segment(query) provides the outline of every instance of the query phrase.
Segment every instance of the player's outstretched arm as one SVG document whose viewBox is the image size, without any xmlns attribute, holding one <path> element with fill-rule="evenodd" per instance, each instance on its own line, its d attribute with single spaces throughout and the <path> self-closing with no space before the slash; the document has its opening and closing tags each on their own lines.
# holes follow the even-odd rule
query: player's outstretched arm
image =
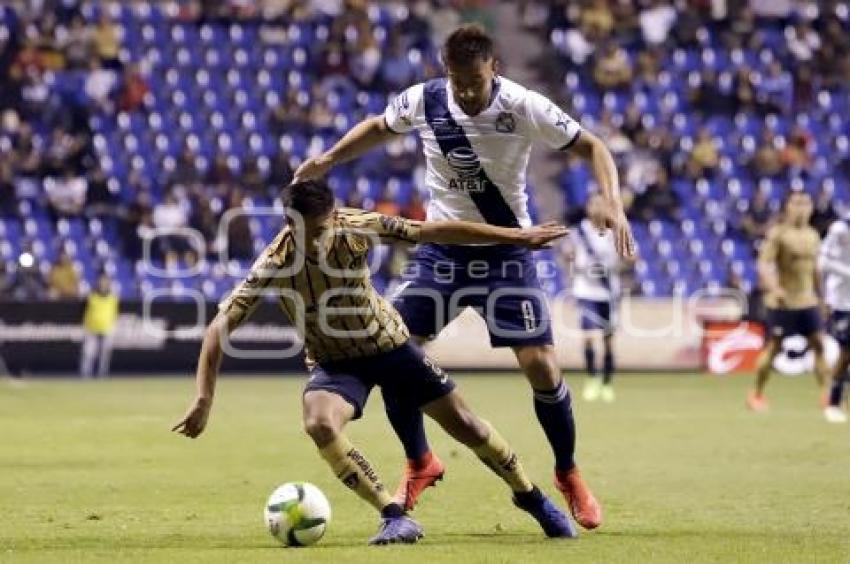
<svg viewBox="0 0 850 564">
<path fill-rule="evenodd" d="M 779 249 L 779 229 L 775 226 L 769 229 L 759 251 L 757 266 L 757 272 L 762 287 L 766 294 L 770 294 L 776 297 L 778 307 L 784 307 L 785 295 L 784 290 L 780 284 L 777 272 L 777 261 Z"/>
<path fill-rule="evenodd" d="M 584 129 L 569 150 L 589 161 L 595 178 L 602 192 L 603 197 L 607 205 L 604 216 L 588 217 L 599 230 L 610 228 L 614 231 L 616 248 L 620 256 L 626 259 L 634 259 L 636 252 L 636 247 L 631 229 L 627 219 L 621 197 L 619 186 L 619 179 L 616 164 L 609 150 L 599 138 Z"/>
<path fill-rule="evenodd" d="M 508 228 L 485 224 L 461 221 L 435 221 L 422 223 L 419 235 L 420 242 L 428 242 L 446 244 L 512 244 L 532 248 L 543 248 L 550 242 L 566 235 L 568 231 L 566 227 L 562 225 L 551 223 L 525 228 Z"/>
<path fill-rule="evenodd" d="M 387 125 L 383 115 L 368 117 L 356 125 L 343 136 L 336 144 L 323 154 L 307 160 L 298 167 L 294 174 L 294 182 L 316 179 L 326 175 L 329 170 L 335 166 L 358 157 L 375 147 L 388 141 L 397 135 Z"/>
<path fill-rule="evenodd" d="M 236 313 L 219 312 L 207 328 L 203 340 L 196 373 L 197 396 L 182 419 L 171 429 L 190 438 L 196 438 L 204 431 L 212 405 L 218 373 L 222 358 L 222 342 L 224 338 L 235 330 L 239 323 Z"/>
</svg>

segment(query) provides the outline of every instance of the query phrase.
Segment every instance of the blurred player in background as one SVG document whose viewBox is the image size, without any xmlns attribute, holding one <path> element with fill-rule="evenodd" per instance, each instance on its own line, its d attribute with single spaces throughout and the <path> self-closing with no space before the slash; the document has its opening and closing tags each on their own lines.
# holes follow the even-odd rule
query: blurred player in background
<svg viewBox="0 0 850 564">
<path fill-rule="evenodd" d="M 222 340 L 246 320 L 269 291 L 274 292 L 279 304 L 303 338 L 310 376 L 303 398 L 304 427 L 337 477 L 382 514 L 381 528 L 369 544 L 414 543 L 422 536 L 422 529 L 389 494 L 367 459 L 342 432 L 346 423 L 361 416 L 371 389 L 379 385 L 386 396 L 394 396 L 406 409 L 423 411 L 438 422 L 452 437 L 466 445 L 512 489 L 514 504 L 534 516 L 548 537 L 574 537 L 578 535 L 568 517 L 528 480 L 513 450 L 492 426 L 471 413 L 453 383 L 410 339 L 409 332 L 397 311 L 373 288 L 366 256 L 378 238 L 386 242 L 509 243 L 534 248 L 567 234 L 564 227 L 504 228 L 459 221 L 421 222 L 348 208 L 335 209 L 333 191 L 323 182 L 310 181 L 291 185 L 283 196 L 287 207 L 303 219 L 285 227 L 254 264 L 248 276 L 222 304 L 204 339 L 197 370 L 197 398 L 174 430 L 194 439 L 203 431 L 209 415 L 222 354 Z"/>
<path fill-rule="evenodd" d="M 824 411 L 825 419 L 832 423 L 847 423 L 848 416 L 841 406 L 845 387 L 848 379 L 848 365 L 850 365 L 850 214 L 845 214 L 845 218 L 832 223 L 822 244 L 818 264 L 824 279 L 824 300 L 830 309 L 829 330 L 840 346 L 840 354 L 833 370 L 833 378 L 829 398 L 829 404 Z"/>
<path fill-rule="evenodd" d="M 583 398 L 587 401 L 594 401 L 600 398 L 607 403 L 614 402 L 613 378 L 615 363 L 612 340 L 616 324 L 617 305 L 620 295 L 619 258 L 611 231 L 600 234 L 589 218 L 598 216 L 604 204 L 601 194 L 595 193 L 589 197 L 586 208 L 586 217 L 570 232 L 570 236 L 565 245 L 565 251 L 571 258 L 572 293 L 577 302 L 580 318 L 580 327 L 583 333 L 584 354 L 587 377 L 583 391 Z M 595 337 L 601 334 L 603 356 L 602 375 L 597 371 Z"/>
<path fill-rule="evenodd" d="M 616 165 L 607 147 L 544 96 L 498 75 L 493 41 L 479 25 L 464 25 L 449 34 L 441 55 L 448 75 L 407 88 L 389 104 L 384 114 L 363 120 L 326 153 L 303 163 L 296 172 L 296 180 L 323 176 L 334 166 L 357 157 L 400 134 L 418 130 L 423 143 L 427 166 L 425 181 L 431 196 L 427 212 L 428 220 L 457 219 L 510 227 L 531 225 L 527 204 L 526 170 L 533 141 L 540 140 L 553 149 L 572 152 L 589 161 L 604 197 L 599 216 L 591 218 L 598 230 L 613 228 L 618 252 L 631 257 L 634 243 L 621 201 Z M 488 310 L 486 321 L 492 347 L 511 347 L 533 390 L 534 410 L 555 455 L 555 485 L 562 491 L 576 520 L 585 528 L 595 528 L 602 522 L 602 509 L 581 477 L 575 462 L 575 425 L 570 392 L 562 377 L 554 354 L 550 318 L 530 251 L 509 245 L 469 246 L 428 244 L 419 247 L 396 303 L 407 325 L 420 343 L 432 339 L 465 307 Z M 421 413 L 399 408 L 392 398 L 385 398 L 388 415 L 405 448 L 408 464 L 396 495 L 406 508 L 412 508 L 421 492 L 443 476 L 444 465 L 430 450 Z M 501 297 L 489 303 L 488 296 Z"/>
<path fill-rule="evenodd" d="M 95 363 L 97 366 L 96 375 L 102 378 L 108 376 L 110 363 L 112 354 L 113 334 L 118 318 L 118 298 L 112 290 L 111 280 L 107 274 L 103 273 L 98 276 L 96 288 L 88 296 L 83 320 L 84 336 L 81 349 L 80 368 L 80 373 L 83 378 L 91 378 L 94 373 Z"/>
<path fill-rule="evenodd" d="M 765 292 L 764 302 L 767 309 L 766 317 L 767 333 L 764 347 L 758 359 L 755 387 L 747 397 L 747 405 L 752 411 L 763 412 L 769 408 L 764 392 L 776 355 L 781 352 L 783 338 L 794 335 L 804 335 L 815 357 L 815 377 L 822 390 L 829 375 L 829 368 L 825 360 L 822 338 L 819 291 L 820 283 L 816 264 L 820 240 L 818 234 L 809 224 L 813 208 L 811 196 L 807 192 L 791 190 L 784 202 L 782 219 L 769 230 L 760 250 L 758 261 L 758 273 Z"/>
</svg>

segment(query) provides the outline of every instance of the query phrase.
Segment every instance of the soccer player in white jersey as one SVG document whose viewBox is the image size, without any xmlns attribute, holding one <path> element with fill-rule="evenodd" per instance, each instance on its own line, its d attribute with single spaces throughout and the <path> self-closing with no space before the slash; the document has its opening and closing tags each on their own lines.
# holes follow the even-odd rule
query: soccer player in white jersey
<svg viewBox="0 0 850 564">
<path fill-rule="evenodd" d="M 620 262 L 611 232 L 600 234 L 589 219 L 585 218 L 570 234 L 570 238 L 565 242 L 565 251 L 571 256 L 572 294 L 579 308 L 580 327 L 583 333 L 584 356 L 587 375 L 582 397 L 587 401 L 594 401 L 600 398 L 607 403 L 614 402 L 613 377 L 615 363 L 612 340 L 616 324 L 616 312 L 620 294 L 620 283 L 619 274 Z M 599 209 L 604 203 L 602 196 L 595 192 L 589 197 L 586 207 L 587 218 L 598 215 Z M 600 335 L 603 349 L 602 377 L 597 372 L 595 339 Z"/>
<path fill-rule="evenodd" d="M 538 139 L 552 149 L 567 151 L 589 160 L 604 199 L 598 216 L 591 219 L 599 230 L 613 229 L 617 250 L 624 258 L 634 255 L 634 242 L 622 205 L 615 162 L 603 143 L 542 95 L 498 75 L 493 41 L 480 26 L 466 24 L 451 33 L 441 51 L 447 76 L 409 87 L 391 102 L 383 115 L 364 119 L 326 152 L 303 163 L 295 173 L 296 181 L 321 177 L 336 165 L 355 158 L 401 134 L 417 131 L 422 139 L 427 165 L 425 181 L 431 195 L 427 211 L 428 220 L 460 219 L 504 226 L 528 226 L 531 222 L 527 208 L 526 173 L 532 142 Z M 469 246 L 428 244 L 419 246 L 395 304 L 417 341 L 429 341 L 467 305 L 484 311 L 492 346 L 512 348 L 533 390 L 535 413 L 555 455 L 555 482 L 579 524 L 591 530 L 602 523 L 602 510 L 574 463 L 575 428 L 570 395 L 555 358 L 548 310 L 531 253 L 508 245 Z M 396 497 L 411 509 L 422 491 L 443 476 L 443 463 L 430 451 L 420 413 L 385 394 L 388 415 L 409 460 Z"/>
<path fill-rule="evenodd" d="M 825 419 L 832 423 L 847 423 L 848 417 L 841 406 L 843 397 L 844 387 L 848 379 L 848 366 L 850 366 L 850 213 L 842 220 L 835 221 L 830 227 L 821 247 L 818 263 L 824 282 L 825 302 L 831 311 L 828 325 L 830 333 L 840 345 L 840 355 L 833 369 L 832 385 L 829 397 L 829 404 L 824 411 Z"/>
</svg>

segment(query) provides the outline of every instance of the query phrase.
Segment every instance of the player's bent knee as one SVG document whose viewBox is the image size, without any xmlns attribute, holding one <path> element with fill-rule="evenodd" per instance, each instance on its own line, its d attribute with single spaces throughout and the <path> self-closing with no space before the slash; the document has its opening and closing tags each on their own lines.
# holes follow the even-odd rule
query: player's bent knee
<svg viewBox="0 0 850 564">
<path fill-rule="evenodd" d="M 340 429 L 333 417 L 329 414 L 311 414 L 304 417 L 304 430 L 320 448 L 332 442 L 339 433 Z"/>
<path fill-rule="evenodd" d="M 550 389 L 555 387 L 559 384 L 561 377 L 555 358 L 553 350 L 549 347 L 528 347 L 517 351 L 517 357 L 523 371 L 533 387 L 537 389 Z"/>
</svg>

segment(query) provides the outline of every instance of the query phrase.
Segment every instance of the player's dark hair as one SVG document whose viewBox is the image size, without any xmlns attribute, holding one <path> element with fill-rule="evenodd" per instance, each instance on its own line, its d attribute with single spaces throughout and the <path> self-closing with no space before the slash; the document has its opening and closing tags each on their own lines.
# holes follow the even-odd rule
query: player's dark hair
<svg viewBox="0 0 850 564">
<path fill-rule="evenodd" d="M 315 180 L 308 180 L 291 184 L 283 189 L 282 198 L 284 206 L 298 212 L 305 217 L 318 217 L 328 213 L 334 208 L 334 195 L 332 190 L 325 181 Z"/>
<path fill-rule="evenodd" d="M 795 195 L 809 195 L 804 189 L 800 188 L 794 188 L 792 187 L 787 190 L 781 202 L 780 210 L 783 212 L 787 209 L 788 204 Z"/>
<path fill-rule="evenodd" d="M 448 66 L 466 66 L 479 61 L 485 61 L 494 56 L 495 49 L 493 40 L 487 33 L 484 28 L 477 24 L 466 24 L 455 29 L 447 38 L 442 48 L 441 53 L 444 64 Z"/>
</svg>

